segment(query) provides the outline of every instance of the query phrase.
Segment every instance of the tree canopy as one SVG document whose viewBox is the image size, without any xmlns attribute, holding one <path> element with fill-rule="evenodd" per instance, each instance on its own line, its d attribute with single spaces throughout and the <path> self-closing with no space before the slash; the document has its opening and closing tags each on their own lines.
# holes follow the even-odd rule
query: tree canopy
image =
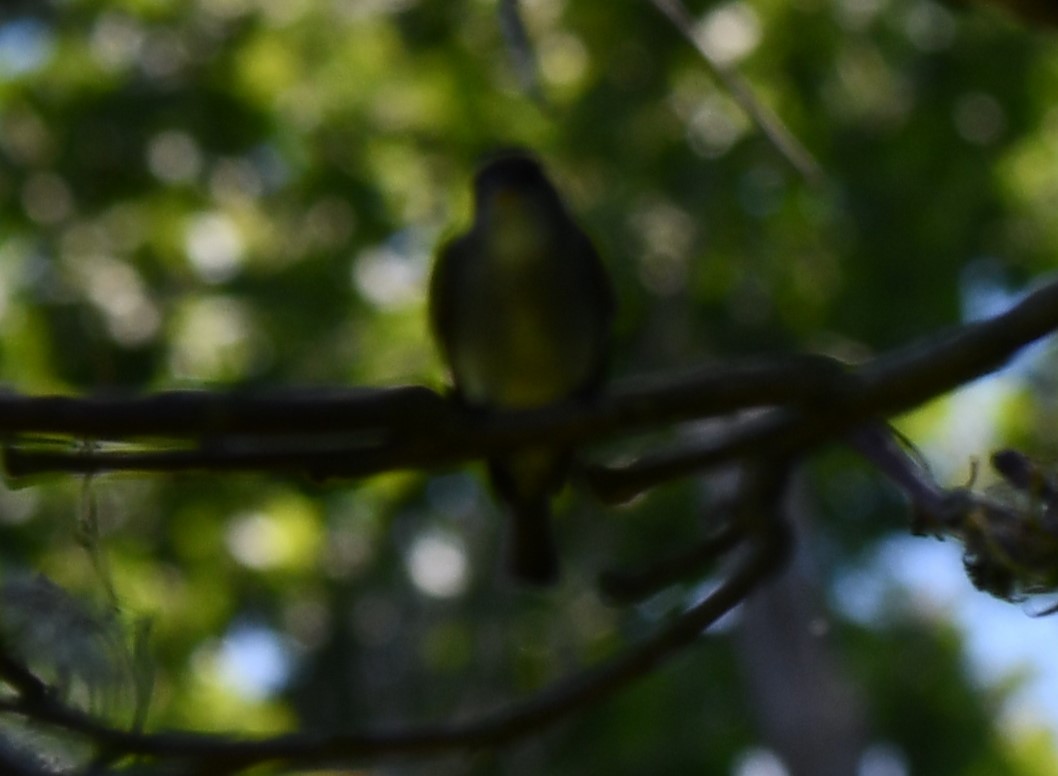
<svg viewBox="0 0 1058 776">
<path fill-rule="evenodd" d="M 1044 462 L 1055 455 L 1055 352 L 1045 339 L 996 375 L 955 393 L 1058 325 L 1046 276 L 1058 259 L 1058 51 L 1049 4 L 855 0 L 598 3 L 581 0 L 59 0 L 5 5 L 0 15 L 0 407 L 8 475 L 0 493 L 0 764 L 20 773 L 224 773 L 261 761 L 289 771 L 320 764 L 390 773 L 763 773 L 776 755 L 794 775 L 859 761 L 863 773 L 1048 774 L 1057 766 L 1053 724 L 1019 701 L 1023 675 L 980 676 L 943 598 L 902 588 L 878 563 L 945 533 L 951 554 L 929 560 L 961 571 L 960 551 L 982 591 L 1013 599 L 1058 582 Z M 599 405 L 482 422 L 441 400 L 446 379 L 425 325 L 426 280 L 436 245 L 468 223 L 472 172 L 485 153 L 518 145 L 540 157 L 606 262 L 619 296 L 611 387 Z M 527 592 L 502 574 L 502 518 L 473 459 L 538 435 L 582 443 L 583 471 L 556 507 L 565 576 L 556 590 Z M 674 450 L 715 455 L 719 468 L 688 467 L 618 506 L 650 463 Z M 769 544 L 749 560 L 730 549 L 754 533 L 753 510 L 784 512 L 794 548 Z M 171 731 L 222 734 L 281 753 L 254 757 Z M 616 664 L 636 678 L 596 701 L 585 687 Z M 159 449 L 170 457 L 111 473 L 98 463 Z M 784 573 L 734 608 L 784 550 L 791 559 Z M 616 604 L 616 587 L 647 578 L 645 600 Z M 1016 448 L 1013 475 L 986 463 L 998 448 Z M 585 698 L 560 719 L 547 701 L 563 692 Z M 771 448 L 723 448 L 763 428 Z M 886 419 L 929 461 L 897 446 Z M 261 437 L 286 446 L 278 458 L 262 454 Z M 1038 618 L 1034 638 L 1048 642 L 1054 622 Z M 682 563 L 695 572 L 650 585 Z M 744 467 L 746 449 L 774 454 Z M 871 587 L 871 608 L 849 602 Z"/>
</svg>

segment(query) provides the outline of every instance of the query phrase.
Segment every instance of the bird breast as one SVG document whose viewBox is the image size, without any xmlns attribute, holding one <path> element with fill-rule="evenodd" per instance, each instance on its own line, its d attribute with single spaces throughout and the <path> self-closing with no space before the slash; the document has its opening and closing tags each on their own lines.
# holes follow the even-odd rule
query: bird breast
<svg viewBox="0 0 1058 776">
<path fill-rule="evenodd" d="M 474 253 L 487 258 L 467 268 L 464 290 L 468 298 L 455 309 L 455 324 L 460 332 L 451 340 L 457 344 L 452 367 L 461 390 L 470 402 L 516 407 L 533 407 L 565 399 L 593 379 L 604 345 L 605 333 L 590 309 L 578 256 L 561 255 L 564 245 L 532 231 L 500 230 L 505 237 L 487 250 Z"/>
</svg>

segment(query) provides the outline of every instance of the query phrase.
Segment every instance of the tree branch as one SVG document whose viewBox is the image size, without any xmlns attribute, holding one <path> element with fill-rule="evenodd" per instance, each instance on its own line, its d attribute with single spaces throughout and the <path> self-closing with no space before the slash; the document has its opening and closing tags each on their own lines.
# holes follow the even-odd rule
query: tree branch
<svg viewBox="0 0 1058 776">
<path fill-rule="evenodd" d="M 717 463 L 764 453 L 793 453 L 823 443 L 864 422 L 896 414 L 998 368 L 1023 347 L 1058 328 L 1058 281 L 1032 292 L 1003 315 L 951 329 L 850 369 L 827 357 L 809 355 L 736 361 L 669 376 L 633 379 L 616 384 L 604 399 L 593 405 L 566 404 L 538 410 L 489 414 L 470 411 L 424 387 L 289 392 L 275 395 L 172 392 L 143 397 L 28 397 L 10 394 L 0 397 L 0 431 L 14 440 L 5 454 L 8 471 L 15 476 L 47 471 L 86 472 L 125 469 L 152 471 L 180 469 L 296 470 L 318 477 L 362 477 L 397 469 L 436 469 L 536 442 L 578 446 L 626 433 L 759 407 L 779 408 L 733 425 L 726 434 L 709 442 L 651 454 L 627 466 L 588 468 L 585 480 L 605 502 L 622 501 L 667 480 L 680 478 Z M 57 451 L 17 436 L 37 433 L 117 439 L 159 438 L 204 440 L 191 450 Z"/>
<path fill-rule="evenodd" d="M 1058 281 L 1053 281 L 1031 293 L 1006 312 L 991 319 L 971 323 L 907 346 L 848 371 L 815 408 L 772 410 L 738 424 L 714 440 L 646 456 L 624 467 L 594 467 L 585 473 L 590 486 L 605 501 L 618 503 L 666 481 L 677 479 L 718 463 L 765 453 L 779 454 L 803 451 L 842 434 L 865 422 L 898 414 L 1000 367 L 1022 348 L 1058 328 Z"/>
<path fill-rule="evenodd" d="M 537 410 L 487 414 L 466 409 L 423 386 L 317 392 L 293 391 L 280 395 L 246 395 L 180 391 L 141 397 L 29 397 L 11 394 L 0 397 L 0 432 L 14 438 L 5 454 L 8 471 L 16 477 L 46 471 L 85 472 L 124 469 L 155 471 L 181 469 L 295 469 L 319 476 L 363 476 L 400 468 L 438 468 L 538 440 L 571 445 L 600 439 L 612 434 L 727 413 L 744 407 L 817 403 L 838 385 L 845 369 L 832 359 L 809 355 L 736 361 L 663 377 L 630 379 L 614 387 L 611 395 L 596 405 L 567 404 Z M 151 439 L 152 447 L 117 452 L 95 449 L 80 451 L 54 450 L 56 441 L 25 439 L 31 433 L 102 439 Z M 157 450 L 158 439 L 206 440 L 194 448 Z"/>
</svg>

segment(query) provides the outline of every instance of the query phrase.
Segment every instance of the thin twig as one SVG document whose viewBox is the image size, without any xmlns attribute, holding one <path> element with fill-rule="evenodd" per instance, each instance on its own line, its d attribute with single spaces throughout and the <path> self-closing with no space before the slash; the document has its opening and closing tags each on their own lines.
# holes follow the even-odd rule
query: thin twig
<svg viewBox="0 0 1058 776">
<path fill-rule="evenodd" d="M 23 701 L 35 701 L 44 696 L 47 691 L 47 686 L 34 673 L 12 654 L 7 651 L 4 644 L 0 644 L 0 679 L 15 689 Z"/>
<path fill-rule="evenodd" d="M 525 93 L 535 102 L 543 108 L 548 107 L 540 80 L 536 53 L 525 24 L 519 0 L 500 0 L 497 10 L 500 28 L 503 34 L 517 76 Z"/>
<path fill-rule="evenodd" d="M 753 123 L 789 164 L 807 181 L 813 185 L 821 185 L 825 178 L 821 166 L 778 117 L 758 100 L 748 84 L 737 71 L 716 59 L 695 30 L 695 20 L 680 0 L 649 0 L 652 4 L 670 20 L 686 40 L 690 42 L 702 57 L 715 79 L 747 115 Z"/>
<path fill-rule="evenodd" d="M 632 570 L 609 570 L 600 575 L 599 588 L 609 599 L 618 604 L 634 603 L 688 578 L 700 577 L 706 567 L 731 550 L 745 538 L 744 529 L 736 522 L 727 522 L 702 540 L 679 554 L 659 560 L 643 568 Z"/>
</svg>

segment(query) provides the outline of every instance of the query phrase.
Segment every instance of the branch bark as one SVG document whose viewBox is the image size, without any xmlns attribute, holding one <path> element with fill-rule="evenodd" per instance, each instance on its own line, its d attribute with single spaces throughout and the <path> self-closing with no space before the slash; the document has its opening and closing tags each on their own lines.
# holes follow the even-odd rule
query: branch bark
<svg viewBox="0 0 1058 776">
<path fill-rule="evenodd" d="M 182 469 L 295 470 L 317 477 L 363 477 L 395 469 L 437 469 L 537 441 L 577 447 L 625 434 L 754 408 L 768 411 L 733 425 L 726 434 L 707 443 L 655 452 L 625 466 L 587 468 L 584 479 L 603 501 L 621 501 L 668 480 L 681 478 L 715 464 L 764 454 L 794 454 L 842 436 L 859 425 L 902 412 L 994 370 L 1024 347 L 1058 328 L 1058 280 L 1031 292 L 1004 314 L 951 329 L 850 368 L 824 356 L 807 355 L 728 362 L 673 375 L 625 380 L 614 385 L 605 398 L 593 405 L 568 404 L 537 410 L 489 415 L 471 412 L 424 386 L 292 392 L 270 395 L 199 392 L 172 392 L 140 397 L 27 397 L 11 393 L 0 397 L 0 433 L 7 435 L 6 466 L 14 477 L 45 471 L 88 472 L 124 469 L 155 471 Z M 72 438 L 153 440 L 132 450 L 70 451 L 33 443 L 39 433 Z M 194 441 L 180 449 L 158 449 L 157 439 Z"/>
</svg>

